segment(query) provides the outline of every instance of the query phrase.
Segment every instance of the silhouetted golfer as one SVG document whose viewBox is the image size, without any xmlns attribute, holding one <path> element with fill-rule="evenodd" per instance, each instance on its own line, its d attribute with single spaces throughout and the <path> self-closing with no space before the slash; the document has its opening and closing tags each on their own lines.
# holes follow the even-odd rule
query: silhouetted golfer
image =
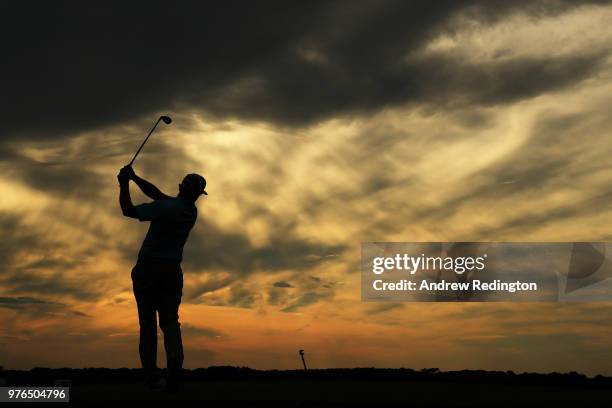
<svg viewBox="0 0 612 408">
<path fill-rule="evenodd" d="M 119 171 L 118 177 L 120 188 L 119 202 L 124 216 L 152 222 L 140 249 L 137 262 L 132 271 L 133 289 L 137 303 L 140 328 L 139 352 L 142 365 L 147 377 L 146 381 L 149 386 L 156 388 L 163 386 L 163 381 L 159 374 L 156 361 L 157 341 L 157 312 L 159 316 L 159 325 L 164 335 L 164 344 L 167 360 L 168 375 L 166 387 L 171 390 L 178 389 L 183 361 L 183 351 L 178 311 L 182 295 L 183 279 L 181 265 L 183 248 L 189 233 L 197 218 L 197 209 L 194 203 L 201 194 L 205 194 L 206 181 L 202 176 L 195 174 L 188 174 L 179 185 L 179 194 L 175 197 L 167 196 L 151 183 L 137 176 L 131 166 L 125 166 Z M 129 189 L 129 180 L 134 181 L 145 195 L 155 201 L 134 206 L 131 200 Z"/>
</svg>

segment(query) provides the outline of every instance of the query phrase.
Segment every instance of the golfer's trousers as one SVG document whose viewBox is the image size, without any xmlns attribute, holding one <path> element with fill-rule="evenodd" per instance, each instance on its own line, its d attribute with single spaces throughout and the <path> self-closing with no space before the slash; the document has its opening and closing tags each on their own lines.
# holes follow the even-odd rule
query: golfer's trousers
<svg viewBox="0 0 612 408">
<path fill-rule="evenodd" d="M 180 261 L 173 261 L 151 258 L 139 258 L 131 273 L 134 293 L 137 304 L 140 328 L 139 351 L 142 366 L 148 373 L 157 369 L 157 315 L 159 315 L 159 325 L 163 333 L 168 369 L 170 373 L 178 373 L 182 367 L 183 361 L 183 351 L 178 311 L 182 296 L 183 276 Z"/>
</svg>

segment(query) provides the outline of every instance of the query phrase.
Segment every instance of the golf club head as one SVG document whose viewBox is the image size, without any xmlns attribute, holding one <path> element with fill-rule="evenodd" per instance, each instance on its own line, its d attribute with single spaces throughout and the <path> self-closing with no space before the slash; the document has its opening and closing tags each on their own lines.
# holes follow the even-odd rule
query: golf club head
<svg viewBox="0 0 612 408">
<path fill-rule="evenodd" d="M 164 123 L 168 125 L 169 124 L 173 121 L 172 120 L 169 116 L 160 116 L 160 118 Z"/>
</svg>

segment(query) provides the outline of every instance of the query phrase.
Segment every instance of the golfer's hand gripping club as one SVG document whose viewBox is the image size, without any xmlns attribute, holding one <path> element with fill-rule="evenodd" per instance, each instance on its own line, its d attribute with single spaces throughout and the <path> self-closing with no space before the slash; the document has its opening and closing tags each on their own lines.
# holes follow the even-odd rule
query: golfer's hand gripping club
<svg viewBox="0 0 612 408">
<path fill-rule="evenodd" d="M 120 184 L 123 184 L 129 182 L 129 181 L 132 177 L 133 171 L 130 165 L 121 168 L 117 176 L 117 178 Z"/>
</svg>

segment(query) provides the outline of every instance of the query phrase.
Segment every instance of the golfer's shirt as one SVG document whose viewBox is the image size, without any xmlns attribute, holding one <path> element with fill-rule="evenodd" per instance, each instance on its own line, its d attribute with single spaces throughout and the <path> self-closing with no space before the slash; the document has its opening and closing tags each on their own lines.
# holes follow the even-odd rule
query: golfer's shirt
<svg viewBox="0 0 612 408">
<path fill-rule="evenodd" d="M 181 261 L 184 246 L 190 231 L 194 225 L 197 218 L 197 209 L 193 201 L 180 197 L 171 197 L 135 206 L 137 216 L 140 221 L 151 221 L 149 229 L 139 252 L 139 258 L 154 258 Z"/>
</svg>

